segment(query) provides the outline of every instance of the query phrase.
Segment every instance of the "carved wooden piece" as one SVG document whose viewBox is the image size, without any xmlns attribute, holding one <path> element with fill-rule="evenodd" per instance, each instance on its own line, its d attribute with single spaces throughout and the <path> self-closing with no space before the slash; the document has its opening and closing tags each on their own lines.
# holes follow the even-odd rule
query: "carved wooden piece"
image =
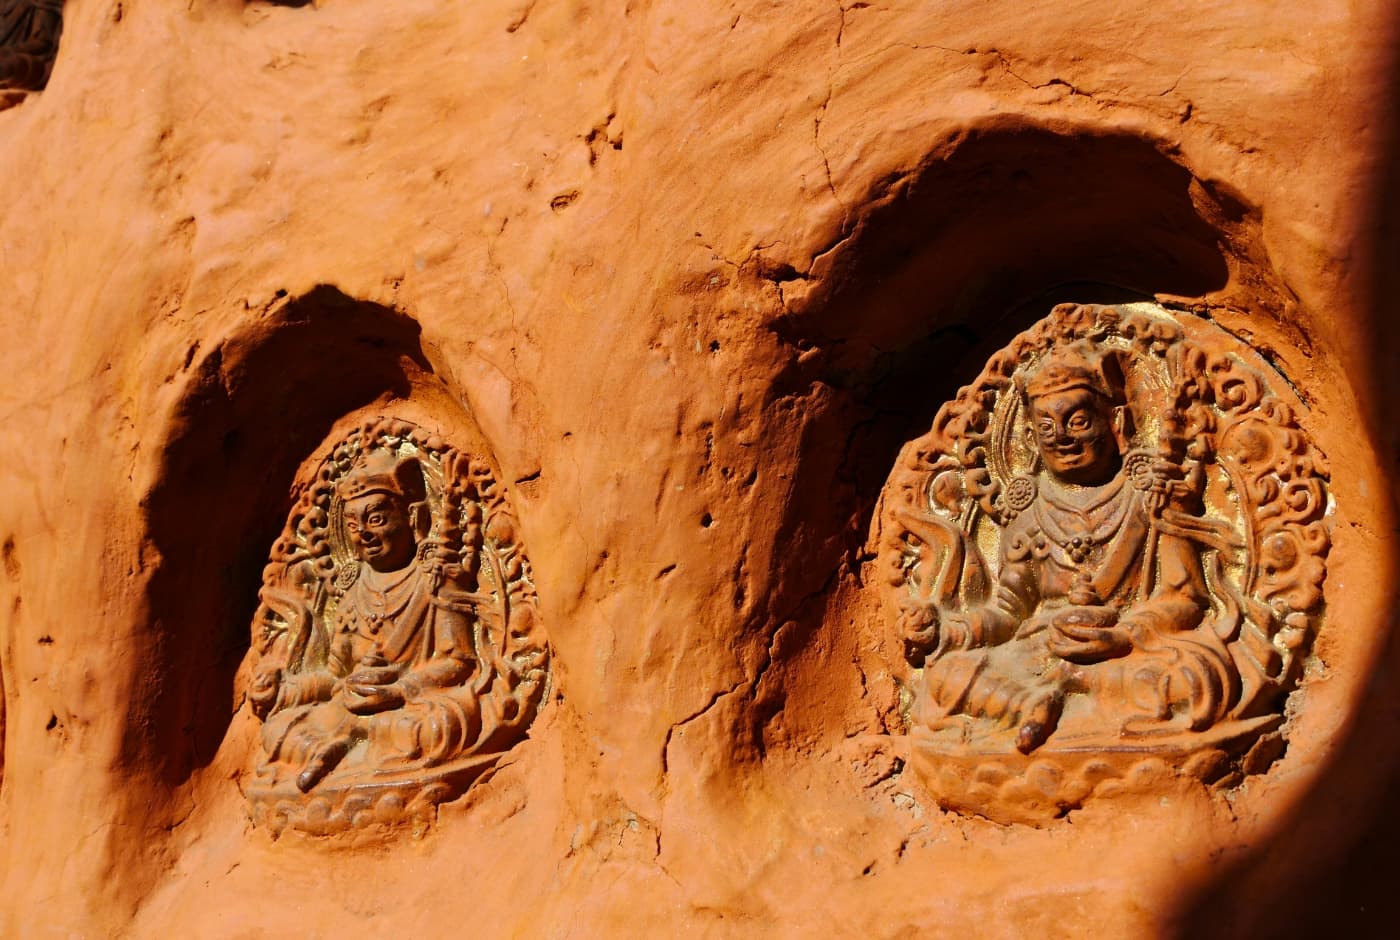
<svg viewBox="0 0 1400 940">
<path fill-rule="evenodd" d="M 272 550 L 252 627 L 257 659 L 249 699 L 262 721 L 262 761 L 247 791 L 254 818 L 277 831 L 289 826 L 321 834 L 427 815 L 437 803 L 460 795 L 525 733 L 546 692 L 549 659 L 539 626 L 530 568 L 503 494 L 484 459 L 458 452 L 409 422 L 379 418 L 343 440 L 323 462 Z"/>
<path fill-rule="evenodd" d="M 0 0 L 0 108 L 22 96 L 14 93 L 40 90 L 45 86 L 57 51 L 62 27 L 62 0 Z"/>
<path fill-rule="evenodd" d="M 1297 401 L 1278 376 L 1243 344 L 1206 321 L 1146 304 L 1115 307 L 1064 305 L 993 357 L 977 380 L 940 411 L 930 432 L 907 447 L 886 489 L 887 561 L 908 662 L 914 667 L 911 713 L 914 763 L 943 806 L 1001 821 L 1042 824 L 1101 794 L 1184 775 L 1223 788 L 1267 767 L 1283 749 L 1284 699 L 1294 688 L 1321 613 L 1329 499 L 1325 463 L 1297 422 Z"/>
</svg>

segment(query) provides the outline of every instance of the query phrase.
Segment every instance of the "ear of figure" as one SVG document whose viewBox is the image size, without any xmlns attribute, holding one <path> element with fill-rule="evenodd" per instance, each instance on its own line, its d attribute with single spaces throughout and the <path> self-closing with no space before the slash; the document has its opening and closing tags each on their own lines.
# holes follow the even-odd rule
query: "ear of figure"
<svg viewBox="0 0 1400 940">
<path fill-rule="evenodd" d="M 1030 457 L 1030 465 L 1027 471 L 1033 475 L 1040 471 L 1040 457 L 1039 442 L 1034 424 L 1028 417 L 1023 428 L 1024 442 Z M 1026 414 L 1030 415 L 1029 406 L 1026 406 Z"/>
<path fill-rule="evenodd" d="M 432 520 L 431 513 L 428 503 L 424 501 L 411 503 L 408 509 L 409 525 L 417 540 L 421 540 L 427 537 L 431 528 Z"/>
<path fill-rule="evenodd" d="M 1122 404 L 1112 409 L 1113 413 L 1112 425 L 1120 456 L 1128 452 L 1134 431 L 1132 416 L 1128 408 Z"/>
<path fill-rule="evenodd" d="M 1127 393 L 1126 382 L 1127 374 L 1125 358 L 1122 352 L 1116 348 L 1105 351 L 1100 362 L 1100 366 L 1103 383 L 1103 392 L 1113 401 L 1117 404 L 1125 403 L 1127 399 Z"/>
</svg>

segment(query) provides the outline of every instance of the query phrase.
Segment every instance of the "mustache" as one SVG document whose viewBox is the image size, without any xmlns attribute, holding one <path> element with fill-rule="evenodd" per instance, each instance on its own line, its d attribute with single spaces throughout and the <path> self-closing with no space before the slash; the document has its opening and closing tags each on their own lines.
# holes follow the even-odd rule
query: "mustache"
<svg viewBox="0 0 1400 940">
<path fill-rule="evenodd" d="M 1057 450 L 1061 450 L 1073 448 L 1082 448 L 1097 443 L 1106 436 L 1102 434 L 1097 433 L 1088 435 L 1076 436 L 1055 435 L 1051 437 L 1040 437 L 1041 446 Z"/>
</svg>

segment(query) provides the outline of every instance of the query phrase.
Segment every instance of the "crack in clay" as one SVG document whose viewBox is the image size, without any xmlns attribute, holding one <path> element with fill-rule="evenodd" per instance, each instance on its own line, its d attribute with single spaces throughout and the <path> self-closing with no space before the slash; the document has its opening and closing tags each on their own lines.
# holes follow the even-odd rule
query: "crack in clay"
<svg viewBox="0 0 1400 940">
<path fill-rule="evenodd" d="M 737 262 L 731 259 L 718 250 L 715 246 L 703 240 L 701 233 L 696 232 L 694 236 L 701 247 L 710 252 L 712 258 L 732 267 L 737 271 L 741 269 L 743 262 Z"/>
<path fill-rule="evenodd" d="M 1064 86 L 1071 96 L 1084 97 L 1101 104 L 1099 97 L 1101 92 L 1085 91 L 1063 78 L 1055 77 L 1043 82 L 1034 82 L 1026 78 L 1014 69 L 1007 55 L 995 48 L 985 50 L 976 48 L 958 49 L 934 43 L 912 43 L 902 42 L 894 45 L 915 50 L 935 50 L 958 56 L 994 56 L 1003 72 L 1020 83 L 1033 90 L 1039 90 L 1055 86 Z M 1158 98 L 1168 94 L 1177 87 L 1175 81 L 1166 91 L 1153 94 Z"/>
<path fill-rule="evenodd" d="M 1014 70 L 1007 56 L 997 49 L 989 49 L 986 54 L 994 55 L 1004 71 L 1010 76 L 1033 90 L 1038 90 L 1053 86 L 1062 86 L 1068 89 L 1071 96 L 1080 96 L 1095 100 L 1095 93 L 1082 91 L 1066 80 L 1056 77 L 1042 83 L 1035 83 L 1027 79 Z"/>
<path fill-rule="evenodd" d="M 1181 82 L 1191 70 L 1189 68 L 1184 70 L 1172 83 L 1168 88 L 1163 91 L 1156 94 L 1155 97 L 1164 97 L 1175 92 Z"/>
<path fill-rule="evenodd" d="M 709 711 L 722 699 L 732 694 L 747 684 L 747 680 L 739 680 L 727 689 L 714 693 L 703 707 L 680 721 L 672 724 L 667 733 L 661 754 L 663 775 L 669 772 L 669 759 L 668 755 L 672 740 L 676 731 L 704 716 Z"/>
<path fill-rule="evenodd" d="M 841 45 L 845 30 L 848 8 L 838 2 L 839 20 L 834 45 L 836 52 L 836 62 L 833 68 L 828 72 L 826 96 L 821 103 L 814 118 L 814 145 L 821 157 L 825 172 L 827 187 L 842 213 L 841 230 L 845 232 L 848 218 L 848 208 L 836 191 L 828 154 L 822 144 L 820 134 L 823 121 L 834 94 L 835 87 L 834 79 L 841 66 Z M 863 9 L 868 4 L 858 3 L 848 9 Z"/>
<path fill-rule="evenodd" d="M 186 810 L 182 816 L 163 825 L 160 827 L 168 834 L 172 834 L 191 818 L 196 808 L 195 802 L 191 800 Z"/>
<path fill-rule="evenodd" d="M 505 274 L 495 256 L 495 243 L 503 233 L 509 221 L 508 217 L 503 221 L 495 239 L 488 240 L 484 246 L 491 270 L 501 289 L 506 307 L 509 311 L 512 337 L 509 352 L 512 365 L 519 376 L 518 348 L 516 344 L 519 334 L 518 315 Z"/>
<path fill-rule="evenodd" d="M 1033 91 L 1055 86 L 1064 86 L 1072 97 L 1083 97 L 1100 104 L 1111 103 L 1117 105 L 1131 106 L 1131 102 L 1123 100 L 1117 96 L 1107 96 L 1101 91 L 1087 91 L 1060 77 L 1055 77 L 1043 82 L 1034 82 L 1026 78 L 1014 69 L 1008 56 L 995 48 L 984 50 L 975 48 L 959 49 L 935 43 L 896 42 L 885 48 L 900 47 L 918 51 L 933 50 L 964 57 L 994 56 L 1002 70 L 1009 76 Z M 1192 69 L 1186 68 L 1165 90 L 1150 93 L 1150 97 L 1163 98 L 1174 93 L 1181 82 Z M 1191 119 L 1195 105 L 1187 100 L 1181 119 L 1182 124 Z"/>
<path fill-rule="evenodd" d="M 834 94 L 834 85 L 829 85 L 826 96 L 819 107 L 814 120 L 814 144 L 821 157 L 825 171 L 827 187 L 836 203 L 842 208 L 842 219 L 841 228 L 843 232 L 846 228 L 847 208 L 844 202 L 839 196 L 835 187 L 828 154 L 822 144 L 820 136 L 821 128 L 825 115 Z"/>
<path fill-rule="evenodd" d="M 838 3 L 838 8 L 840 12 L 840 25 L 836 37 L 835 44 L 838 49 L 841 47 L 842 41 L 847 23 L 847 13 L 857 10 L 866 9 L 871 5 L 866 2 L 857 2 L 848 6 Z"/>
</svg>

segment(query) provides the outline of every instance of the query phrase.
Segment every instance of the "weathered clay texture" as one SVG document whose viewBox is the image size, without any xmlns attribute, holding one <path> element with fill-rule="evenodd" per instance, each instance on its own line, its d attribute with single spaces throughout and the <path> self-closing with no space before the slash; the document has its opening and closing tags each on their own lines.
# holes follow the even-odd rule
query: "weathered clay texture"
<svg viewBox="0 0 1400 940">
<path fill-rule="evenodd" d="M 320 0 L 296 6 L 225 0 L 69 0 L 48 86 L 0 114 L 0 284 L 3 288 L 0 641 L 4 702 L 0 840 L 0 936 L 559 936 L 1256 935 L 1285 928 L 1383 924 L 1399 817 L 1385 797 L 1400 754 L 1400 655 L 1392 648 L 1400 375 L 1392 217 L 1393 4 L 1058 0 L 1036 4 L 837 2 Z M 1334 512 L 1321 629 L 1287 707 L 1287 751 L 1228 792 L 1197 785 L 1079 809 L 1041 829 L 942 812 L 907 765 L 899 628 L 882 595 L 876 503 L 901 453 L 997 350 L 1062 302 L 1115 303 L 1165 301 L 1207 317 L 1293 383 L 1313 443 L 1331 461 Z M 520 526 L 550 647 L 551 694 L 523 740 L 428 825 L 316 835 L 252 825 L 245 794 L 261 755 L 250 634 L 264 564 L 317 458 L 366 416 L 383 414 L 439 430 L 464 451 L 490 455 Z"/>
</svg>

